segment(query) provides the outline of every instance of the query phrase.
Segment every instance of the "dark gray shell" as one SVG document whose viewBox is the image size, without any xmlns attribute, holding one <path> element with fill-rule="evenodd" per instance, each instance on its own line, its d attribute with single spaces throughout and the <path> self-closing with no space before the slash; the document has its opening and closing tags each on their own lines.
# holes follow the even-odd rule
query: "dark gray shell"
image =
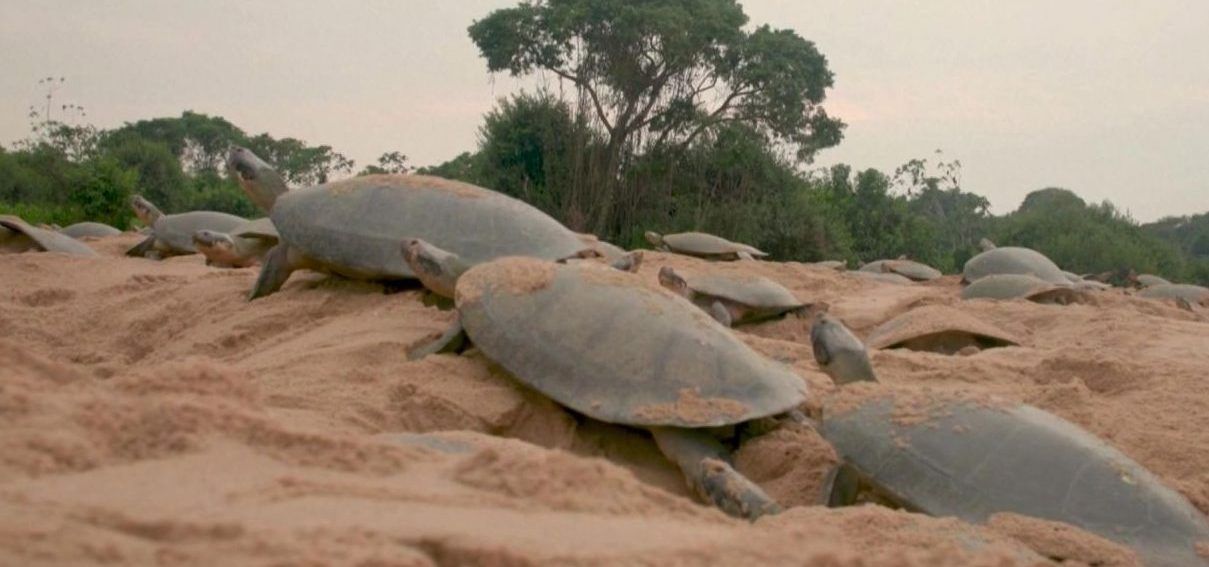
<svg viewBox="0 0 1209 567">
<path fill-rule="evenodd" d="M 1071 524 L 1133 548 L 1148 566 L 1205 565 L 1205 559 L 1196 557 L 1195 543 L 1209 539 L 1209 529 L 1203 516 L 1186 500 L 1137 463 L 1080 428 L 1040 409 L 1025 405 L 997 408 L 978 401 L 951 401 L 937 404 L 925 419 L 896 420 L 892 397 L 869 398 L 854 409 L 825 415 L 821 432 L 841 457 L 873 485 L 914 510 L 938 517 L 953 516 L 972 523 L 984 523 L 993 513 L 1008 512 Z M 914 417 L 921 408 L 906 408 Z"/>
<path fill-rule="evenodd" d="M 61 229 L 59 232 L 76 239 L 87 237 L 103 237 L 121 234 L 120 230 L 107 224 L 95 222 L 88 222 L 86 221 L 70 225 Z"/>
<path fill-rule="evenodd" d="M 538 209 L 518 200 L 474 185 L 422 175 L 368 175 L 288 192 L 278 198 L 270 214 L 282 240 L 302 250 L 310 258 L 341 274 L 363 279 L 409 279 L 415 277 L 402 256 L 401 242 L 405 238 L 419 238 L 459 256 L 471 265 L 503 256 L 521 255 L 553 260 L 572 256 L 586 248 L 577 235 Z"/>
<path fill-rule="evenodd" d="M 1067 303 L 1080 301 L 1082 293 L 1068 285 L 1053 284 L 1025 274 L 994 274 L 977 280 L 963 289 L 961 297 L 966 300 L 981 298 L 1003 300 L 1022 298 L 1042 303 Z"/>
<path fill-rule="evenodd" d="M 0 249 L 17 252 L 33 249 L 51 252 L 57 252 L 80 256 L 98 256 L 96 252 L 87 245 L 69 236 L 55 231 L 43 229 L 30 225 L 20 218 L 12 215 L 0 215 L 0 230 L 7 231 L 5 235 L 0 235 Z"/>
<path fill-rule="evenodd" d="M 760 257 L 767 256 L 767 254 L 749 245 L 734 242 L 711 234 L 699 232 L 687 232 L 683 233 L 662 235 L 663 243 L 671 250 L 678 253 L 699 256 L 710 256 L 734 254 L 740 252 L 745 252 L 754 257 Z"/>
<path fill-rule="evenodd" d="M 915 281 L 928 281 L 939 278 L 943 275 L 940 271 L 925 264 L 909 260 L 878 260 L 861 266 L 860 271 L 876 273 L 894 273 Z"/>
<path fill-rule="evenodd" d="M 1035 250 L 1019 247 L 999 247 L 980 253 L 966 262 L 963 271 L 963 281 L 972 282 L 986 276 L 996 274 L 1030 274 L 1042 280 L 1057 284 L 1069 284 L 1068 280 L 1061 269 L 1048 258 Z"/>
<path fill-rule="evenodd" d="M 192 211 L 184 213 L 161 216 L 154 224 L 152 228 L 157 244 L 157 249 L 161 247 L 172 253 L 183 254 L 189 254 L 197 252 L 191 237 L 199 230 L 211 230 L 217 232 L 228 233 L 233 229 L 247 222 L 244 218 L 224 213 L 212 211 Z"/>
<path fill-rule="evenodd" d="M 1161 284 L 1148 287 L 1138 292 L 1139 297 L 1155 299 L 1183 299 L 1193 304 L 1209 301 L 1209 288 L 1197 285 L 1187 284 Z"/>
<path fill-rule="evenodd" d="M 522 382 L 570 408 L 601 421 L 638 426 L 702 427 L 727 425 L 784 412 L 804 401 L 806 383 L 787 367 L 764 358 L 691 303 L 663 289 L 647 286 L 639 276 L 589 264 L 557 264 L 529 258 L 509 258 L 476 266 L 464 274 L 457 283 L 456 301 L 466 333 L 480 350 Z"/>
</svg>

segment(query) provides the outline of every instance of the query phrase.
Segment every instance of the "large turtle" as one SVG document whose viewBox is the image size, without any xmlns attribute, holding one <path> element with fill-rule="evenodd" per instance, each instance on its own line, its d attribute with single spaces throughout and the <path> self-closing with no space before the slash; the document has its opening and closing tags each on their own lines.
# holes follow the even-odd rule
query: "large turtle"
<svg viewBox="0 0 1209 567">
<path fill-rule="evenodd" d="M 121 230 L 103 223 L 86 221 L 72 224 L 58 230 L 63 234 L 77 239 L 89 237 L 94 238 L 111 236 L 121 234 Z"/>
<path fill-rule="evenodd" d="M 503 194 L 466 183 L 431 176 L 403 174 L 367 175 L 286 192 L 278 186 L 281 177 L 269 174 L 271 168 L 262 161 L 248 159 L 252 152 L 232 153 L 230 167 L 245 192 L 272 204 L 270 216 L 281 240 L 265 258 L 250 300 L 276 292 L 295 269 L 306 268 L 335 273 L 349 278 L 367 280 L 414 280 L 415 274 L 403 260 L 400 241 L 413 236 L 455 253 L 471 265 L 504 256 L 530 256 L 550 260 L 594 254 L 573 232 L 533 206 Z"/>
<path fill-rule="evenodd" d="M 1168 299 L 1181 300 L 1191 305 L 1199 305 L 1209 307 L 1209 288 L 1191 284 L 1158 284 L 1146 288 L 1136 293 L 1140 297 L 1155 299 Z"/>
<path fill-rule="evenodd" d="M 1139 274 L 1134 277 L 1134 279 L 1139 286 L 1145 288 L 1161 285 L 1170 285 L 1173 283 L 1168 280 L 1159 276 L 1151 274 Z"/>
<path fill-rule="evenodd" d="M 1209 524 L 1185 498 L 1169 488 L 1145 468 L 1081 428 L 1047 412 L 1028 405 L 968 397 L 903 392 L 900 396 L 879 386 L 869 386 L 858 392 L 841 392 L 824 404 L 820 432 L 833 446 L 844 464 L 836 476 L 830 502 L 834 505 L 851 503 L 864 487 L 876 499 L 937 517 L 953 516 L 972 523 L 985 523 L 992 514 L 1007 512 L 1070 524 L 1133 548 L 1148 566 L 1206 565 L 1206 557 L 1198 557 L 1196 547 L 1209 541 Z"/>
<path fill-rule="evenodd" d="M 685 278 L 669 266 L 663 266 L 658 273 L 659 284 L 673 292 L 684 297 L 700 307 L 725 326 L 731 326 L 767 320 L 783 316 L 789 313 L 803 315 L 806 304 L 797 299 L 790 291 L 774 281 L 758 276 L 730 276 L 717 274 L 695 275 Z"/>
<path fill-rule="evenodd" d="M 978 254 L 966 262 L 963 269 L 963 282 L 973 282 L 988 275 L 999 274 L 1030 274 L 1042 280 L 1057 284 L 1066 284 L 1070 282 L 1059 267 L 1048 258 L 1035 250 L 1021 247 L 996 247 Z"/>
<path fill-rule="evenodd" d="M 954 308 L 943 305 L 924 305 L 911 310 L 881 324 L 868 335 L 866 343 L 870 348 L 881 349 L 902 348 L 946 354 L 955 354 L 974 347 L 978 349 L 1020 345 L 1019 340 L 1005 331 Z"/>
<path fill-rule="evenodd" d="M 727 260 L 750 259 L 769 255 L 749 245 L 733 242 L 711 234 L 699 232 L 689 232 L 663 235 L 649 230 L 645 235 L 646 240 L 658 250 L 669 251 L 681 254 L 716 260 Z"/>
<path fill-rule="evenodd" d="M 43 229 L 30 225 L 20 218 L 12 215 L 0 215 L 0 252 L 17 253 L 33 250 L 64 253 L 81 256 L 97 256 L 96 252 L 87 245 L 57 231 Z"/>
<path fill-rule="evenodd" d="M 643 282 L 639 276 L 592 264 L 563 264 L 516 256 L 479 264 L 458 275 L 459 267 L 448 270 L 443 262 L 414 261 L 412 268 L 426 282 L 443 279 L 442 289 L 454 288 L 460 322 L 431 345 L 413 349 L 413 355 L 438 351 L 462 330 L 486 357 L 496 362 L 519 381 L 571 409 L 596 420 L 648 429 L 665 455 L 680 467 L 689 484 L 702 496 L 732 515 L 751 518 L 780 509 L 774 501 L 729 464 L 729 451 L 707 430 L 792 411 L 805 400 L 805 382 L 788 368 L 760 356 L 728 330 L 682 297 Z"/>
<path fill-rule="evenodd" d="M 127 251 L 125 255 L 158 259 L 170 256 L 192 254 L 197 252 L 192 239 L 194 233 L 200 230 L 211 230 L 221 232 L 226 232 L 248 221 L 237 216 L 215 211 L 193 211 L 184 213 L 165 215 L 153 204 L 140 195 L 134 195 L 131 201 L 132 207 L 142 222 L 152 229 L 147 238 Z"/>
<path fill-rule="evenodd" d="M 198 251 L 206 257 L 206 264 L 211 266 L 236 268 L 249 266 L 259 263 L 265 254 L 278 243 L 279 236 L 270 219 L 262 218 L 252 220 L 238 226 L 227 233 L 208 230 L 200 230 L 193 235 L 193 242 Z"/>
<path fill-rule="evenodd" d="M 863 265 L 859 271 L 877 273 L 894 273 L 915 281 L 928 281 L 939 278 L 943 275 L 940 271 L 925 264 L 905 259 L 896 259 L 894 260 L 877 260 Z"/>
<path fill-rule="evenodd" d="M 891 272 L 880 272 L 856 270 L 855 271 L 846 272 L 862 279 L 872 280 L 886 283 L 901 284 L 912 284 L 914 281 L 900 274 Z"/>
<path fill-rule="evenodd" d="M 1087 302 L 1087 294 L 1071 285 L 1054 284 L 1026 274 L 995 274 L 978 279 L 963 289 L 961 297 L 966 300 L 980 298 L 1004 300 L 1020 298 L 1043 304 L 1064 304 Z"/>
</svg>

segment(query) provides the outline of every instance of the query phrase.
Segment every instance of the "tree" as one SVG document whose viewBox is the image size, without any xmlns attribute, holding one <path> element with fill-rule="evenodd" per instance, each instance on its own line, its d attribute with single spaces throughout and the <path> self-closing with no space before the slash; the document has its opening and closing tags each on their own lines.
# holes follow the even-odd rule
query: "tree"
<svg viewBox="0 0 1209 567">
<path fill-rule="evenodd" d="M 397 150 L 391 152 L 383 153 L 378 159 L 376 165 L 367 165 L 358 175 L 380 174 L 393 173 L 406 173 L 411 168 L 407 165 L 408 157 Z"/>
<path fill-rule="evenodd" d="M 82 218 L 106 223 L 121 229 L 126 228 L 132 215 L 129 206 L 129 200 L 135 189 L 138 179 L 137 171 L 124 168 L 116 159 L 105 157 L 91 161 L 82 171 L 77 181 L 77 188 L 70 194 L 70 201 L 79 208 Z"/>
<path fill-rule="evenodd" d="M 606 138 L 600 171 L 604 178 L 595 197 L 594 225 L 601 231 L 613 216 L 618 183 L 625 161 L 641 150 L 668 144 L 684 147 L 730 123 L 744 123 L 793 152 L 797 159 L 808 163 L 816 151 L 840 142 L 843 123 L 828 116 L 820 104 L 833 78 L 826 61 L 813 44 L 791 31 L 762 26 L 748 33 L 743 28 L 748 18 L 735 0 L 551 0 L 498 10 L 470 26 L 469 32 L 492 73 L 506 71 L 515 76 L 547 71 L 576 89 L 576 111 L 590 116 Z"/>
</svg>

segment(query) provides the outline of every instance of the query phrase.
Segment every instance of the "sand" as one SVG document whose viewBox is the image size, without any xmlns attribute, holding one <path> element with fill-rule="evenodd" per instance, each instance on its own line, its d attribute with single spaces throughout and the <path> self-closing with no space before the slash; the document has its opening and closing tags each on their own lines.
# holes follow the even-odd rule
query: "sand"
<svg viewBox="0 0 1209 567">
<path fill-rule="evenodd" d="M 1128 550 L 1068 526 L 1005 515 L 984 528 L 867 505 L 834 511 L 817 506 L 820 485 L 836 455 L 810 428 L 786 425 L 748 441 L 736 455 L 736 466 L 789 509 L 753 523 L 733 519 L 697 501 L 645 432 L 582 420 L 515 382 L 478 353 L 406 361 L 405 349 L 444 329 L 454 315 L 423 304 L 418 289 L 388 292 L 381 286 L 298 272 L 278 294 L 248 304 L 244 299 L 257 270 L 208 268 L 197 254 L 158 262 L 121 256 L 140 237 L 126 234 L 88 242 L 101 256 L 91 259 L 44 253 L 0 255 L 0 564 L 185 564 L 528 565 L 792 563 L 810 565 L 1033 565 L 1057 559 L 1067 564 L 1128 565 L 1137 562 Z M 1012 333 L 1022 344 L 959 357 L 889 349 L 871 356 L 882 381 L 931 393 L 966 392 L 1035 404 L 1090 430 L 1151 470 L 1205 512 L 1209 512 L 1209 316 L 1114 291 L 1098 294 L 1092 304 L 1061 306 L 1025 302 L 960 301 L 957 276 L 914 286 L 890 284 L 796 263 L 748 262 L 717 264 L 649 251 L 639 274 L 653 284 L 662 265 L 690 272 L 755 273 L 787 286 L 802 302 L 823 301 L 860 336 L 915 305 L 944 304 Z M 811 388 L 813 406 L 834 388 L 810 355 L 807 321 L 791 318 L 741 329 L 741 335 L 755 350 L 792 366 Z"/>
</svg>

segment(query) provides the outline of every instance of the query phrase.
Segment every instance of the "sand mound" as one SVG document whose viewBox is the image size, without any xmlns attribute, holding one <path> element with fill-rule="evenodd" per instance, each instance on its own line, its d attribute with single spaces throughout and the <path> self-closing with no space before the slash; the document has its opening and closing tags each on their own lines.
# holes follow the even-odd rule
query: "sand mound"
<svg viewBox="0 0 1209 567">
<path fill-rule="evenodd" d="M 277 294 L 248 304 L 244 299 L 257 271 L 209 269 L 198 255 L 155 262 L 121 256 L 139 237 L 127 234 L 89 242 L 100 258 L 28 253 L 0 258 L 0 563 L 345 564 L 694 564 L 781 563 L 836 565 L 1030 565 L 1056 559 L 1102 565 L 1128 565 L 1137 560 L 1126 550 L 1067 526 L 1004 516 L 985 528 L 867 506 L 834 511 L 814 505 L 835 453 L 811 429 L 784 425 L 748 441 L 736 455 L 736 466 L 792 509 L 749 525 L 698 503 L 645 432 L 583 420 L 520 385 L 477 353 L 406 361 L 405 349 L 449 324 L 453 315 L 424 305 L 417 289 L 388 293 L 380 286 L 299 273 Z M 1202 385 L 1209 365 L 1209 326 L 1203 314 L 1107 291 L 1092 305 L 1051 306 L 1024 302 L 958 302 L 956 278 L 912 285 L 888 284 L 797 263 L 745 262 L 712 264 L 686 257 L 648 252 L 640 274 L 653 285 L 663 264 L 694 273 L 757 274 L 786 286 L 803 302 L 823 301 L 860 335 L 915 306 L 944 303 L 1023 338 L 1023 345 L 956 357 L 901 350 L 875 352 L 872 359 L 884 381 L 928 395 L 961 391 L 1032 403 L 1084 426 L 1158 474 L 1205 512 L 1209 509 L 1209 393 Z M 742 338 L 763 354 L 791 365 L 819 396 L 833 387 L 812 361 L 806 321 L 791 318 L 742 329 Z"/>
</svg>

